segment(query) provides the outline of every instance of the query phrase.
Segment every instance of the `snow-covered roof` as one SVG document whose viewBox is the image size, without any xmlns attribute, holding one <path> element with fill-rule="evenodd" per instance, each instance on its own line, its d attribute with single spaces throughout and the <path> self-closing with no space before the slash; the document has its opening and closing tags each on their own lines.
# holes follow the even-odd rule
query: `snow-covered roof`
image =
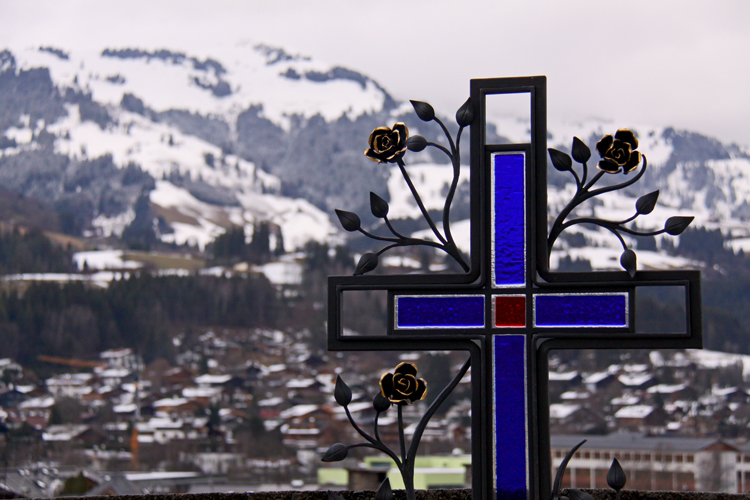
<svg viewBox="0 0 750 500">
<path fill-rule="evenodd" d="M 297 405 L 290 408 L 279 413 L 279 417 L 283 419 L 299 417 L 306 415 L 315 411 L 320 407 L 318 405 L 308 404 L 304 404 L 300 405 Z"/>
<path fill-rule="evenodd" d="M 580 405 L 570 404 L 549 404 L 549 414 L 550 418 L 555 419 L 562 419 L 566 418 L 580 409 L 581 407 Z"/>
<path fill-rule="evenodd" d="M 622 408 L 615 413 L 615 418 L 644 418 L 651 414 L 655 409 L 653 406 L 647 405 L 635 405 L 631 406 L 627 406 Z"/>
<path fill-rule="evenodd" d="M 687 386 L 687 384 L 658 384 L 647 389 L 647 393 L 654 394 L 672 394 L 684 390 Z"/>
<path fill-rule="evenodd" d="M 626 387 L 639 387 L 654 379 L 651 374 L 643 374 L 639 373 L 637 374 L 625 374 L 618 376 L 618 380 Z"/>
<path fill-rule="evenodd" d="M 549 381 L 562 381 L 564 382 L 573 380 L 580 375 L 578 371 L 570 371 L 568 372 L 564 372 L 560 373 L 556 372 L 549 372 Z"/>
<path fill-rule="evenodd" d="M 156 407 L 174 407 L 183 405 L 189 402 L 189 400 L 185 398 L 164 398 L 166 399 L 161 399 L 154 402 L 153 405 Z"/>
<path fill-rule="evenodd" d="M 285 399 L 281 397 L 274 397 L 266 399 L 260 401 L 256 404 L 260 407 L 270 407 L 277 406 L 281 404 L 285 401 Z"/>
<path fill-rule="evenodd" d="M 70 441 L 89 429 L 89 426 L 85 425 L 65 424 L 63 425 L 51 425 L 46 428 L 42 435 L 42 440 L 49 442 L 55 441 L 58 442 L 65 442 Z"/>
<path fill-rule="evenodd" d="M 182 390 L 182 396 L 187 399 L 204 398 L 212 398 L 217 396 L 222 393 L 222 389 L 217 387 L 187 387 Z"/>
<path fill-rule="evenodd" d="M 48 408 L 51 408 L 55 403 L 55 399 L 52 397 L 40 397 L 38 398 L 33 398 L 23 402 L 19 403 L 18 407 L 21 409 Z"/>
<path fill-rule="evenodd" d="M 591 395 L 587 392 L 567 391 L 560 395 L 561 399 L 566 400 L 575 400 L 588 399 Z"/>
<path fill-rule="evenodd" d="M 312 386 L 316 383 L 316 379 L 310 378 L 308 379 L 291 379 L 286 383 L 286 387 L 290 389 L 303 388 L 308 388 Z"/>
<path fill-rule="evenodd" d="M 586 384 L 596 384 L 612 376 L 612 374 L 607 371 L 602 371 L 604 372 L 599 372 L 588 375 L 582 380 Z"/>
<path fill-rule="evenodd" d="M 231 380 L 232 376 L 228 374 L 217 375 L 206 374 L 196 377 L 195 382 L 202 385 L 214 385 L 223 384 Z"/>
</svg>

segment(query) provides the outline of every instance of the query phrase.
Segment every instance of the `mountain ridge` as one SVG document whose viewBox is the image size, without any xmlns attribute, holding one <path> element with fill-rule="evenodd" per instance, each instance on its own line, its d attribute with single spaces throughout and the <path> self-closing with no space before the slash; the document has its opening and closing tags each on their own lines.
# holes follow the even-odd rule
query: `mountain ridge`
<svg viewBox="0 0 750 500">
<path fill-rule="evenodd" d="M 119 237 L 137 218 L 138 200 L 146 196 L 151 211 L 140 216 L 161 218 L 155 228 L 163 242 L 204 246 L 231 225 L 244 225 L 249 232 L 258 220 L 268 220 L 279 226 L 291 248 L 299 248 L 308 240 L 340 239 L 340 232 L 330 218 L 333 207 L 368 213 L 368 190 L 390 199 L 398 194 L 391 181 L 394 173 L 362 156 L 368 134 L 376 127 L 403 120 L 412 131 L 440 143 L 440 131 L 417 119 L 406 104 L 396 102 L 377 82 L 353 70 L 326 64 L 263 45 L 244 45 L 215 56 L 201 57 L 168 49 L 108 48 L 83 54 L 52 47 L 0 52 L 0 148 L 0 180 L 14 191 L 51 201 L 69 233 Z M 750 236 L 743 223 L 750 214 L 750 163 L 746 149 L 689 131 L 639 125 L 629 127 L 637 132 L 651 168 L 639 184 L 615 197 L 614 208 L 624 211 L 647 189 L 661 189 L 660 202 L 671 209 L 697 211 L 696 224 L 725 231 L 733 249 L 750 248 Z M 615 132 L 602 120 L 552 126 L 548 145 L 564 150 L 579 135 L 592 148 L 602 135 Z M 506 117 L 487 127 L 489 136 L 498 142 L 523 141 L 527 126 L 515 119 Z M 550 171 L 550 212 L 561 209 L 569 181 Z M 423 166 L 439 168 L 441 157 L 423 154 L 407 156 Z M 164 214 L 180 212 L 174 221 Z M 308 226 L 299 236 L 291 233 Z"/>
</svg>

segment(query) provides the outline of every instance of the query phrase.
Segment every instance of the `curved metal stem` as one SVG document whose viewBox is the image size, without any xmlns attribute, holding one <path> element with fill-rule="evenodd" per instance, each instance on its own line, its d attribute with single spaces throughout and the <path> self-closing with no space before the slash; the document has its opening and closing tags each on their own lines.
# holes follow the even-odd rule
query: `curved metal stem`
<svg viewBox="0 0 750 500">
<path fill-rule="evenodd" d="M 398 238 L 394 238 L 378 236 L 371 233 L 359 227 L 358 231 L 368 237 L 375 240 L 393 242 L 398 242 L 399 240 Z"/>
<path fill-rule="evenodd" d="M 471 357 L 469 357 L 457 374 L 453 379 L 449 385 L 445 387 L 431 405 L 418 424 L 415 430 L 407 455 L 408 462 L 405 468 L 410 469 L 410 473 L 413 474 L 414 460 L 422 436 L 430 419 L 445 400 L 457 385 L 471 366 Z"/>
<path fill-rule="evenodd" d="M 344 406 L 345 413 L 350 423 L 355 430 L 365 439 L 369 442 L 373 444 L 377 444 L 377 440 L 376 440 L 360 428 L 353 419 L 348 408 L 348 406 Z"/>
<path fill-rule="evenodd" d="M 588 169 L 587 162 L 582 163 L 582 177 L 581 181 L 579 185 L 579 191 L 581 187 L 582 188 L 585 183 L 588 176 Z"/>
<path fill-rule="evenodd" d="M 628 234 L 639 236 L 654 236 L 665 233 L 666 229 L 659 230 L 647 232 L 636 231 L 625 227 L 618 228 Z"/>
<path fill-rule="evenodd" d="M 424 205 L 405 168 L 405 165 L 400 158 L 397 163 L 406 182 L 419 208 L 433 232 L 440 241 L 445 245 L 446 240 L 438 230 L 434 222 L 427 211 Z"/>
<path fill-rule="evenodd" d="M 452 155 L 455 155 L 456 149 L 454 142 L 447 128 L 441 120 L 436 116 L 434 119 L 435 122 L 439 124 L 449 142 Z"/>
<path fill-rule="evenodd" d="M 594 196 L 605 193 L 621 189 L 631 185 L 639 180 L 644 174 L 647 168 L 647 160 L 645 155 L 642 155 L 643 159 L 643 166 L 637 174 L 633 178 L 628 181 L 610 186 L 606 186 L 595 190 L 588 193 L 587 199 Z M 604 172 L 600 172 L 603 174 Z"/>
<path fill-rule="evenodd" d="M 372 445 L 372 447 L 379 450 L 392 458 L 400 470 L 403 468 L 403 463 L 396 454 L 381 441 L 375 439 L 361 429 L 353 419 L 347 406 L 344 407 L 348 419 L 350 423 L 357 432 Z"/>
<path fill-rule="evenodd" d="M 453 171 L 453 176 L 450 188 L 444 204 L 443 215 L 443 227 L 447 241 L 455 246 L 450 229 L 450 212 L 460 176 L 460 139 L 464 127 L 460 127 L 457 136 L 456 145 L 454 151 L 454 155 L 451 156 Z M 464 264 L 461 259 L 458 263 Z"/>
<path fill-rule="evenodd" d="M 613 191 L 627 187 L 638 181 L 645 173 L 647 166 L 647 161 L 645 155 L 643 157 L 643 165 L 638 174 L 628 181 L 616 185 L 603 187 L 592 191 L 588 191 L 606 172 L 601 171 L 585 186 L 573 198 L 560 213 L 553 224 L 548 240 L 548 254 L 550 254 L 555 241 L 560 234 L 567 227 L 563 222 L 573 210 L 575 208 L 586 200 L 604 193 Z"/>
<path fill-rule="evenodd" d="M 405 464 L 408 463 L 406 453 L 405 441 L 404 430 L 402 408 L 404 407 L 400 404 L 397 404 L 398 408 L 398 424 L 399 440 L 402 459 Z"/>
<path fill-rule="evenodd" d="M 576 187 L 577 185 L 576 194 L 577 194 L 581 191 L 582 187 L 582 182 L 584 182 L 585 182 L 585 176 L 586 174 L 584 169 L 584 179 L 583 181 L 579 178 L 577 173 L 571 168 L 570 172 L 574 177 L 576 181 Z M 584 167 L 585 169 L 585 165 L 584 163 Z"/>
<path fill-rule="evenodd" d="M 427 142 L 427 146 L 432 146 L 440 150 L 445 153 L 448 157 L 452 159 L 452 157 L 451 153 L 448 149 L 441 145 L 436 143 L 431 142 Z"/>
<path fill-rule="evenodd" d="M 380 436 L 379 437 L 378 424 L 379 417 L 381 413 L 382 412 L 376 412 L 376 414 L 374 420 L 374 424 L 373 428 L 374 432 L 374 435 L 377 441 L 382 442 Z"/>
<path fill-rule="evenodd" d="M 624 250 L 627 250 L 627 246 L 624 240 L 617 230 L 624 230 L 627 228 L 618 227 L 617 223 L 600 219 L 592 218 L 581 218 L 569 221 L 561 226 L 560 232 L 574 225 L 587 223 L 596 225 L 609 231 L 619 239 Z"/>
<path fill-rule="evenodd" d="M 383 218 L 385 222 L 390 231 L 396 236 L 403 239 L 406 238 L 406 237 L 394 229 L 390 222 L 390 221 L 387 216 Z"/>
</svg>

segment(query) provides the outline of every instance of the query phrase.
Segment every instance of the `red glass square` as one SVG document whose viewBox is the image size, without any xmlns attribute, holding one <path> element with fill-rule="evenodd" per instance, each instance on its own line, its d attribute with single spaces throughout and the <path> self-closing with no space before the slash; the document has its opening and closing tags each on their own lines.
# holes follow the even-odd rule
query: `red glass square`
<svg viewBox="0 0 750 500">
<path fill-rule="evenodd" d="M 500 327 L 522 327 L 526 326 L 526 296 L 495 296 L 495 326 Z"/>
</svg>

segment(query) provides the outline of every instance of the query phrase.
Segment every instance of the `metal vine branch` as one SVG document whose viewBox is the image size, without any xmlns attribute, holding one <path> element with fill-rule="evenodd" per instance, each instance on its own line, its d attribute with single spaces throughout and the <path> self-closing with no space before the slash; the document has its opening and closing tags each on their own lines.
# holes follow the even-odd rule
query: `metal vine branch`
<svg viewBox="0 0 750 500">
<path fill-rule="evenodd" d="M 572 173 L 576 184 L 576 192 L 572 199 L 557 217 L 552 226 L 547 242 L 549 256 L 555 242 L 561 233 L 572 226 L 580 224 L 591 224 L 604 228 L 618 238 L 623 249 L 620 259 L 621 265 L 632 278 L 636 275 L 637 261 L 635 252 L 628 247 L 621 233 L 637 236 L 653 236 L 665 233 L 672 235 L 680 235 L 690 224 L 695 217 L 676 216 L 668 218 L 663 229 L 654 231 L 640 231 L 624 226 L 642 215 L 650 214 L 656 206 L 659 194 L 658 190 L 640 197 L 636 202 L 634 215 L 624 220 L 615 221 L 591 217 L 567 219 L 573 210 L 587 200 L 603 194 L 625 188 L 637 182 L 644 174 L 647 168 L 646 156 L 637 151 L 638 140 L 630 130 L 620 128 L 614 136 L 606 135 L 595 146 L 601 158 L 597 165 L 599 171 L 589 180 L 587 163 L 591 156 L 591 151 L 579 138 L 574 137 L 571 152 L 573 159 L 582 165 L 582 171 L 580 176 L 573 168 L 571 157 L 567 154 L 558 150 L 549 148 L 549 155 L 553 165 L 559 171 Z M 615 174 L 622 173 L 626 175 L 635 170 L 639 170 L 631 179 L 613 185 L 592 189 L 605 174 Z"/>
<path fill-rule="evenodd" d="M 357 448 L 370 448 L 380 451 L 391 458 L 400 472 L 404 482 L 407 500 L 415 500 L 414 477 L 415 459 L 422 436 L 430 420 L 440 406 L 455 388 L 471 366 L 471 359 L 469 358 L 453 379 L 441 392 L 422 417 L 415 429 L 411 442 L 407 447 L 404 431 L 404 425 L 402 412 L 403 406 L 422 400 L 426 394 L 426 384 L 423 379 L 416 378 L 418 368 L 410 363 L 400 363 L 393 372 L 382 375 L 380 382 L 380 390 L 373 399 L 373 407 L 376 412 L 372 435 L 364 431 L 353 419 L 348 407 L 352 399 L 352 392 L 341 377 L 337 377 L 334 395 L 336 402 L 344 408 L 347 417 L 352 426 L 366 441 L 355 445 L 333 444 L 322 457 L 322 461 L 327 462 L 341 461 L 346 458 L 350 449 Z M 380 415 L 390 408 L 392 404 L 396 404 L 398 417 L 399 453 L 393 450 L 383 442 L 379 434 L 378 423 Z M 390 486 L 383 484 L 380 489 L 390 491 Z"/>
<path fill-rule="evenodd" d="M 383 220 L 392 236 L 378 236 L 363 229 L 358 214 L 337 209 L 336 213 L 343 228 L 351 232 L 357 231 L 372 239 L 389 243 L 385 247 L 375 253 L 366 253 L 361 257 L 354 274 L 359 276 L 377 268 L 379 256 L 392 248 L 411 246 L 426 246 L 436 248 L 445 252 L 458 262 L 464 270 L 468 271 L 469 267 L 456 245 L 450 230 L 450 210 L 458 184 L 460 172 L 460 141 L 463 130 L 472 122 L 474 113 L 469 99 L 456 112 L 456 119 L 459 129 L 454 140 L 444 123 L 435 114 L 433 107 L 426 102 L 410 101 L 418 117 L 425 122 L 434 121 L 440 126 L 448 141 L 449 148 L 429 141 L 420 135 L 409 136 L 407 127 L 402 123 L 396 123 L 393 128 L 379 127 L 372 132 L 369 138 L 369 146 L 365 153 L 368 158 L 379 163 L 396 163 L 409 188 L 416 203 L 437 241 L 410 237 L 404 235 L 395 230 L 388 218 L 389 205 L 383 198 L 372 192 L 370 194 L 371 211 L 374 216 Z M 444 204 L 442 216 L 442 233 L 438 228 L 425 206 L 407 171 L 403 158 L 407 150 L 414 152 L 422 151 L 429 146 L 438 149 L 449 157 L 453 170 L 453 178 Z"/>
</svg>

